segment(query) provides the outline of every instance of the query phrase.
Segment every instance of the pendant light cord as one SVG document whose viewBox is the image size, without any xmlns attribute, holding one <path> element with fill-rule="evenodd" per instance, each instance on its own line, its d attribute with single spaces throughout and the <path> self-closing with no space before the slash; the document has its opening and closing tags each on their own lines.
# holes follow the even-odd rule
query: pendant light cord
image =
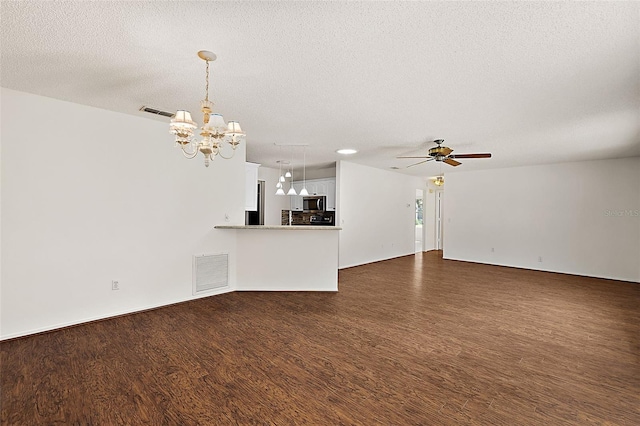
<svg viewBox="0 0 640 426">
<path fill-rule="evenodd" d="M 291 183 L 290 187 L 293 187 L 294 178 L 293 171 L 293 156 L 294 158 L 293 151 L 293 146 L 291 149 L 291 161 L 290 165 L 291 175 Z"/>
</svg>

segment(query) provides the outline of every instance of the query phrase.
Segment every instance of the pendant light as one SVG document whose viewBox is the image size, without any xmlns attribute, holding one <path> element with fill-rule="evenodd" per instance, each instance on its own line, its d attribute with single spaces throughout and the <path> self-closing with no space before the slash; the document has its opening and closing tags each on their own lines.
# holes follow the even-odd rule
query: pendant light
<svg viewBox="0 0 640 426">
<path fill-rule="evenodd" d="M 291 176 L 290 187 L 289 192 L 288 190 L 287 195 L 294 196 L 298 195 L 297 194 L 297 192 L 295 190 L 293 185 L 294 181 L 291 171 L 289 171 L 289 175 Z"/>
<path fill-rule="evenodd" d="M 286 195 L 295 196 L 298 194 L 295 190 L 293 185 L 294 181 L 292 172 L 293 156 L 293 147 L 291 150 L 291 161 L 289 165 L 290 166 L 290 170 L 285 175 L 285 177 L 290 177 L 291 179 L 290 184 L 290 188 Z"/>
<path fill-rule="evenodd" d="M 279 167 L 279 173 L 280 177 L 278 182 L 276 186 L 277 190 L 275 194 L 276 195 L 285 195 L 285 193 L 282 187 L 282 182 L 284 181 L 284 177 L 282 175 L 282 164 L 280 160 L 278 161 Z"/>
<path fill-rule="evenodd" d="M 303 186 L 301 190 L 299 195 L 302 196 L 308 196 L 309 194 L 306 188 L 306 147 L 304 147 L 303 150 Z"/>
</svg>

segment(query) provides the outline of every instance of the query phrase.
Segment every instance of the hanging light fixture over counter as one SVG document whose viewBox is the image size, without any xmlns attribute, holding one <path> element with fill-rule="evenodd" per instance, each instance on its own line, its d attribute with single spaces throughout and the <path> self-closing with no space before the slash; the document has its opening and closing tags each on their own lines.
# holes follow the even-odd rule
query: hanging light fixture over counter
<svg viewBox="0 0 640 426">
<path fill-rule="evenodd" d="M 170 123 L 170 133 L 175 135 L 176 146 L 180 147 L 185 157 L 191 159 L 196 157 L 199 151 L 205 156 L 205 166 L 208 167 L 210 162 L 218 155 L 225 159 L 232 158 L 237 147 L 246 135 L 241 129 L 239 123 L 235 121 L 230 121 L 226 124 L 222 115 L 212 112 L 214 103 L 209 100 L 209 62 L 216 60 L 216 55 L 208 51 L 199 51 L 198 56 L 206 62 L 206 77 L 205 98 L 201 102 L 201 111 L 203 115 L 203 125 L 200 132 L 202 138 L 200 142 L 196 142 L 194 131 L 198 126 L 192 119 L 189 111 L 179 109 Z M 224 141 L 232 147 L 231 155 L 227 157 L 222 153 Z"/>
<path fill-rule="evenodd" d="M 273 144 L 280 147 L 285 146 L 291 148 L 291 162 L 280 160 L 276 161 L 279 166 L 279 179 L 276 185 L 277 190 L 275 195 L 286 195 L 295 196 L 297 195 L 304 196 L 308 196 L 309 194 L 306 188 L 306 147 L 309 145 L 303 144 L 289 144 L 285 145 Z M 293 164 L 293 147 L 304 147 L 303 156 L 303 184 L 299 194 L 296 191 L 294 187 Z M 285 194 L 283 184 L 284 182 L 285 184 L 286 178 L 290 178 L 289 189 Z M 283 176 L 282 171 L 282 165 L 289 166 L 288 171 L 285 167 L 286 172 Z"/>
</svg>

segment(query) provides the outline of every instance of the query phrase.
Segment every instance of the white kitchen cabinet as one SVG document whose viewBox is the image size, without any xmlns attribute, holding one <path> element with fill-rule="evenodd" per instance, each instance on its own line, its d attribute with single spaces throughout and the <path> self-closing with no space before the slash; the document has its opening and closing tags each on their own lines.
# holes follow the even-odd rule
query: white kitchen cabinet
<svg viewBox="0 0 640 426">
<path fill-rule="evenodd" d="M 306 185 L 309 195 L 327 195 L 328 191 L 328 179 L 315 179 L 313 180 L 307 180 Z M 335 182 L 335 179 L 332 180 Z"/>
<path fill-rule="evenodd" d="M 310 195 L 317 195 L 316 193 L 317 191 L 316 190 L 317 186 L 315 181 L 313 180 L 310 180 L 306 181 L 306 187 L 309 194 Z"/>
<path fill-rule="evenodd" d="M 256 163 L 245 162 L 245 211 L 257 211 L 258 207 L 258 201 L 257 197 L 258 193 L 258 167 L 261 165 Z"/>
<path fill-rule="evenodd" d="M 327 183 L 326 204 L 326 210 L 331 211 L 336 211 L 336 183 L 335 179 L 327 179 Z"/>
<path fill-rule="evenodd" d="M 303 211 L 303 197 L 299 195 L 295 195 L 297 196 L 290 196 L 291 210 L 296 211 Z M 298 193 L 299 194 L 303 186 L 302 182 L 294 182 L 293 186 L 297 194 Z M 287 190 L 284 191 L 288 191 L 288 188 Z"/>
<path fill-rule="evenodd" d="M 326 196 L 328 192 L 328 188 L 327 181 L 324 179 L 320 180 L 316 180 L 316 187 L 314 193 L 314 195 L 319 195 Z"/>
<path fill-rule="evenodd" d="M 335 211 L 336 207 L 336 182 L 335 178 L 328 178 L 324 179 L 315 179 L 306 181 L 306 187 L 309 194 L 310 195 L 326 196 L 326 204 L 325 209 L 329 211 Z M 294 186 L 297 192 L 299 193 L 298 187 Z M 300 203 L 302 203 L 302 197 L 300 197 Z M 299 207 L 302 211 L 302 205 Z M 292 211 L 293 209 L 293 203 L 292 205 Z"/>
</svg>

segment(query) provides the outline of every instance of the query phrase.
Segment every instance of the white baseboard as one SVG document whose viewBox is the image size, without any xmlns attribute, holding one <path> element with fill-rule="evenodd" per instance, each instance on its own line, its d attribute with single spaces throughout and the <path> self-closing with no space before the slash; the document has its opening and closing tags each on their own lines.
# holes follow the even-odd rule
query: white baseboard
<svg viewBox="0 0 640 426">
<path fill-rule="evenodd" d="M 105 315 L 85 318 L 80 320 L 67 322 L 39 328 L 11 334 L 0 336 L 0 341 L 22 337 L 72 326 L 79 325 L 85 323 L 112 318 L 124 315 L 131 314 L 172 305 L 202 298 L 214 296 L 232 292 L 236 290 L 230 288 L 216 290 L 209 293 L 164 303 L 135 308 L 134 309 L 119 311 Z"/>
<path fill-rule="evenodd" d="M 394 255 L 393 256 L 370 260 L 363 262 L 355 263 L 341 266 L 340 265 L 338 269 L 344 269 L 374 263 L 388 260 L 406 256 L 415 255 L 415 252 L 408 252 L 410 253 Z"/>
<path fill-rule="evenodd" d="M 272 292 L 327 292 L 331 293 L 338 292 L 338 289 L 328 289 L 306 288 L 298 288 L 294 289 L 288 288 L 275 288 L 271 287 L 269 288 L 251 287 L 246 288 L 238 289 L 234 290 L 240 292 L 261 292 L 265 291 Z"/>
</svg>

